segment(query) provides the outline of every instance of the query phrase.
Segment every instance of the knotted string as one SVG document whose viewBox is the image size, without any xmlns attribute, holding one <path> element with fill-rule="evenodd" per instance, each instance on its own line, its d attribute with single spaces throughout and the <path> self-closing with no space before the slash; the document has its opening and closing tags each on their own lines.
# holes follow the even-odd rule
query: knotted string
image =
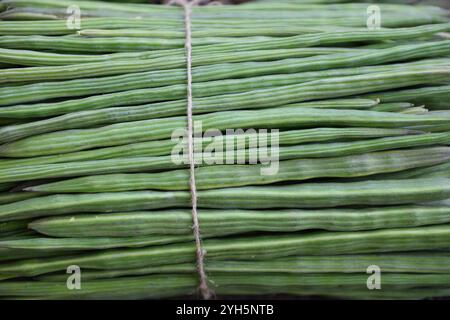
<svg viewBox="0 0 450 320">
<path fill-rule="evenodd" d="M 188 131 L 188 146 L 190 173 L 190 185 L 193 225 L 193 229 L 196 245 L 197 269 L 200 279 L 199 290 L 202 298 L 206 300 L 211 299 L 214 295 L 213 291 L 209 288 L 204 262 L 204 258 L 206 254 L 206 250 L 203 249 L 199 221 L 199 215 L 197 209 L 197 192 L 195 174 L 195 169 L 193 116 L 192 71 L 192 24 L 191 20 L 192 14 L 192 7 L 202 4 L 212 4 L 208 1 L 200 0 L 194 0 L 190 1 L 186 0 L 173 0 L 165 2 L 169 5 L 177 4 L 183 7 L 185 19 L 185 44 L 187 64 L 187 109 Z"/>
</svg>

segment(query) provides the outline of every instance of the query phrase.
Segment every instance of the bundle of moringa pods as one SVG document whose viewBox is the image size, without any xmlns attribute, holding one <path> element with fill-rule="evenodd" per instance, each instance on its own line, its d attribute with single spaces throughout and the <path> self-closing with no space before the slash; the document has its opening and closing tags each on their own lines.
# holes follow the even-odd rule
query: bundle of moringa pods
<svg viewBox="0 0 450 320">
<path fill-rule="evenodd" d="M 1 0 L 0 9 L 0 299 L 152 299 L 197 296 L 200 279 L 198 249 L 202 251 L 207 284 L 217 297 L 266 295 L 351 299 L 420 299 L 450 296 L 450 11 L 439 7 L 393 3 L 370 3 L 340 0 L 255 1 L 237 5 L 170 6 L 144 3 L 53 0 Z M 197 198 L 199 233 L 193 232 L 193 193 Z M 187 113 L 190 97 L 193 102 L 192 117 Z"/>
</svg>

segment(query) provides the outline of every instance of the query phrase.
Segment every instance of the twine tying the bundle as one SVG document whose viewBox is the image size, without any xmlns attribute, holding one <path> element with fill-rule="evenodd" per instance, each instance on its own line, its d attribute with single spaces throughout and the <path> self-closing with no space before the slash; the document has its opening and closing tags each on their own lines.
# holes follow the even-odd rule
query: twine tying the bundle
<svg viewBox="0 0 450 320">
<path fill-rule="evenodd" d="M 218 1 L 192 0 L 171 0 L 166 2 L 169 5 L 179 5 L 183 7 L 185 20 L 185 43 L 187 66 L 187 109 L 188 131 L 188 146 L 190 173 L 190 185 L 193 225 L 193 229 L 196 245 L 197 269 L 200 279 L 199 290 L 202 298 L 206 300 L 210 299 L 214 296 L 214 292 L 209 287 L 204 262 L 204 258 L 206 254 L 206 250 L 203 249 L 201 235 L 199 220 L 199 215 L 197 209 L 197 192 L 195 174 L 194 138 L 193 111 L 192 76 L 192 25 L 191 18 L 193 6 L 209 4 L 218 4 Z"/>
</svg>

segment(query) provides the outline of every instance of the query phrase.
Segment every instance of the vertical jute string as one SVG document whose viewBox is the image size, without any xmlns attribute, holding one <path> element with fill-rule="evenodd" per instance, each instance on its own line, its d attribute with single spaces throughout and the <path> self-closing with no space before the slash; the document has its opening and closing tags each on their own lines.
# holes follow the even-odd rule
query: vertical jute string
<svg viewBox="0 0 450 320">
<path fill-rule="evenodd" d="M 192 70 L 192 23 L 191 19 L 192 15 L 192 7 L 201 4 L 205 3 L 205 1 L 199 0 L 187 1 L 189 0 L 172 0 L 167 2 L 168 5 L 176 4 L 182 6 L 184 10 L 185 34 L 185 43 L 187 66 L 187 110 L 188 132 L 188 146 L 190 173 L 190 185 L 193 225 L 193 230 L 196 246 L 197 269 L 200 279 L 199 290 L 202 298 L 206 300 L 211 299 L 214 295 L 213 291 L 209 288 L 204 262 L 206 251 L 202 246 L 202 242 L 199 219 L 199 215 L 197 209 L 197 192 L 195 174 L 194 130 L 193 117 Z"/>
</svg>

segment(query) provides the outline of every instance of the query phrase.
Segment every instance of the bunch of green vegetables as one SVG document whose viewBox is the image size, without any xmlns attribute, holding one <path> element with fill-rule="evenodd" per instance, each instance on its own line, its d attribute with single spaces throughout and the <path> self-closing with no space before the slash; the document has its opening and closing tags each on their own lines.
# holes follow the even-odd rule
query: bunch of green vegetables
<svg viewBox="0 0 450 320">
<path fill-rule="evenodd" d="M 199 163 L 196 169 L 200 223 L 209 285 L 218 296 L 276 294 L 353 299 L 417 299 L 450 296 L 450 67 L 449 12 L 441 7 L 381 3 L 381 29 L 367 28 L 367 3 L 335 0 L 260 1 L 234 6 L 204 6 L 192 8 L 194 122 L 202 122 L 202 131 L 236 129 L 278 129 L 278 142 L 269 141 L 269 148 L 278 147 L 278 173 L 263 176 L 264 163 L 237 163 L 224 152 L 215 152 L 216 164 Z M 187 80 L 184 15 L 181 7 L 133 3 L 137 1 L 0 0 L 0 299 L 135 299 L 176 297 L 197 294 L 198 281 L 187 163 L 174 162 L 172 155 L 179 142 L 172 139 L 174 132 L 186 127 Z M 227 137 L 195 137 L 196 157 L 211 144 L 226 147 Z M 262 152 L 250 143 L 257 133 L 249 133 L 243 144 L 231 143 L 247 159 Z M 66 272 L 71 265 L 81 268 L 81 290 L 68 290 Z M 368 266 L 380 267 L 382 290 L 368 290 Z"/>
</svg>

